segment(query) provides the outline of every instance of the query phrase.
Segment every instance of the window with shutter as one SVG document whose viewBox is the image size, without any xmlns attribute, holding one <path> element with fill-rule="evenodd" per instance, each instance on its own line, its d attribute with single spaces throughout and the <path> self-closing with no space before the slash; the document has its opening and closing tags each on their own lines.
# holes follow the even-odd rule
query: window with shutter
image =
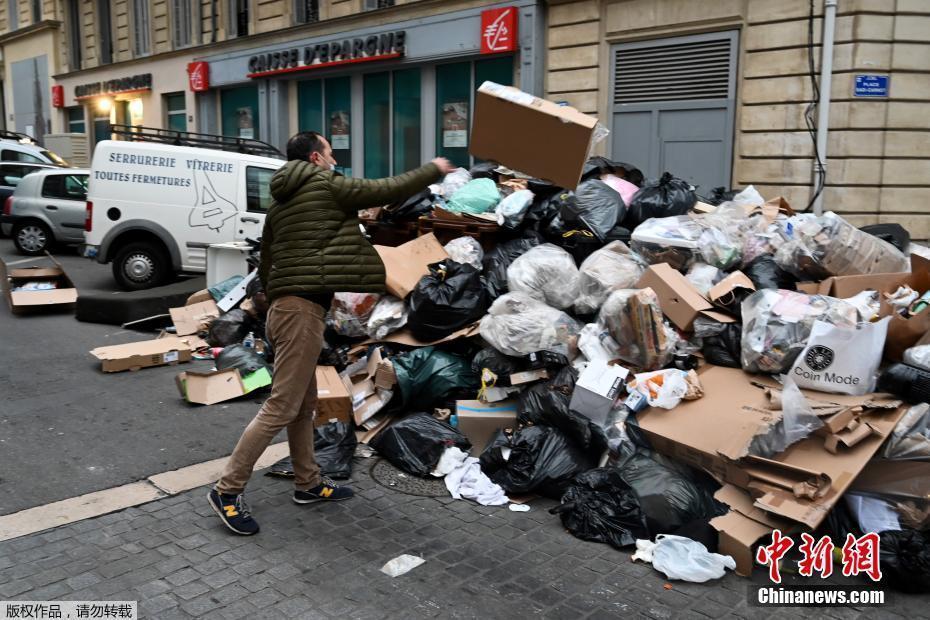
<svg viewBox="0 0 930 620">
<path fill-rule="evenodd" d="M 297 23 L 313 23 L 319 21 L 319 0 L 296 0 L 296 15 Z"/>
</svg>

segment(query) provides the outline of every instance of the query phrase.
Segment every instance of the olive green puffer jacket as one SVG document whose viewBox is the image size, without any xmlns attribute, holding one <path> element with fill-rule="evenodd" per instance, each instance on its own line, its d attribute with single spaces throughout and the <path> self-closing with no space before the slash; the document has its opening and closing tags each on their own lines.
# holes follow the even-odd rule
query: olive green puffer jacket
<svg viewBox="0 0 930 620">
<path fill-rule="evenodd" d="M 348 178 L 305 161 L 293 160 L 284 165 L 271 179 L 270 189 L 274 200 L 267 214 L 262 235 L 260 277 L 269 300 L 289 295 L 317 295 L 338 292 L 361 292 L 382 293 L 385 289 L 385 269 L 380 257 L 360 231 L 357 211 L 406 199 L 440 178 L 440 172 L 433 163 L 399 176 L 375 180 Z"/>
</svg>

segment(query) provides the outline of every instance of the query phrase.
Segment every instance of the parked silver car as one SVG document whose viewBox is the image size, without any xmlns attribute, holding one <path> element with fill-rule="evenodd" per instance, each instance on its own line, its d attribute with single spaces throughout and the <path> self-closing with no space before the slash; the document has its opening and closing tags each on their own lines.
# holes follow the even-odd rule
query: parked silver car
<svg viewBox="0 0 930 620">
<path fill-rule="evenodd" d="M 27 255 L 37 255 L 42 253 L 53 243 L 83 243 L 86 212 L 87 184 L 90 170 L 69 168 L 44 168 L 20 178 L 14 192 L 5 202 L 0 223 L 4 234 L 12 235 L 14 243 L 20 253 Z"/>
</svg>

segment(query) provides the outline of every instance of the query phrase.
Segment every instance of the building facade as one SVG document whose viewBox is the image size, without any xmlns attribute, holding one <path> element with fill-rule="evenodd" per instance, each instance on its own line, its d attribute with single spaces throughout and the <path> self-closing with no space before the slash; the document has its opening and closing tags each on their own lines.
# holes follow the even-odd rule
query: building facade
<svg viewBox="0 0 930 620">
<path fill-rule="evenodd" d="M 814 144 L 804 117 L 815 96 L 810 69 L 819 80 L 825 0 L 613 0 L 550 1 L 547 13 L 546 97 L 567 102 L 606 121 L 613 131 L 604 148 L 611 157 L 637 164 L 651 177 L 668 170 L 697 184 L 705 191 L 717 185 L 741 187 L 752 184 L 765 196 L 783 195 L 796 208 L 805 209 L 812 199 Z M 925 0 L 837 0 L 837 10 L 823 208 L 841 213 L 857 225 L 890 222 L 902 223 L 916 239 L 930 239 L 930 113 L 930 3 Z M 862 87 L 877 76 L 878 93 Z"/>
</svg>

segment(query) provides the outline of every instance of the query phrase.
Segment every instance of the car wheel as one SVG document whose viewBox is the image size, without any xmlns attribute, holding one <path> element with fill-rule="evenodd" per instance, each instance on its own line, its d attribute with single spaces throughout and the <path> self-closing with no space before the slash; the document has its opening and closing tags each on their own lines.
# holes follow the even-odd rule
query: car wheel
<svg viewBox="0 0 930 620">
<path fill-rule="evenodd" d="M 18 251 L 22 254 L 30 256 L 41 255 L 46 251 L 53 239 L 49 228 L 43 223 L 36 221 L 28 221 L 16 225 L 12 231 L 14 244 Z"/>
<path fill-rule="evenodd" d="M 113 275 L 118 285 L 125 290 L 142 290 L 158 286 L 166 281 L 170 273 L 170 262 L 166 252 L 154 244 L 145 242 L 135 242 L 127 245 L 116 253 L 113 263 Z"/>
</svg>

